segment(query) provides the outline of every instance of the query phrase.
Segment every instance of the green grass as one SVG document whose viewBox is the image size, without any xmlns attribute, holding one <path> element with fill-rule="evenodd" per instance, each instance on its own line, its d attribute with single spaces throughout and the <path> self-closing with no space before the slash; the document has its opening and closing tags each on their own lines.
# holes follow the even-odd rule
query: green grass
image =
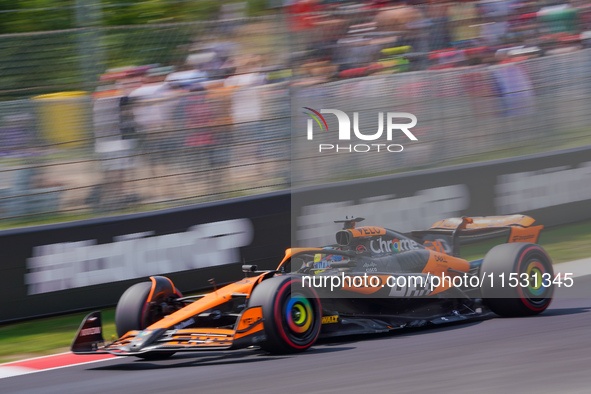
<svg viewBox="0 0 591 394">
<path fill-rule="evenodd" d="M 0 363 L 26 358 L 34 357 L 68 351 L 74 336 L 82 320 L 88 312 L 82 312 L 63 316 L 48 318 L 43 318 L 17 323 L 0 326 Z M 114 308 L 103 309 L 103 336 L 107 340 L 116 334 L 114 320 Z"/>
<path fill-rule="evenodd" d="M 0 326 L 0 363 L 44 355 L 68 351 L 72 340 L 82 320 L 87 313 L 83 312 L 57 317 L 36 319 L 34 320 Z M 591 256 L 591 220 L 542 230 L 539 242 L 546 250 L 555 263 L 559 263 L 584 258 Z M 490 248 L 503 242 L 502 238 L 463 246 L 461 250 L 462 257 L 469 260 L 473 260 L 483 257 Z M 103 315 L 104 339 L 109 340 L 116 334 L 114 320 L 114 308 L 103 309 Z"/>
<path fill-rule="evenodd" d="M 0 230 L 19 228 L 33 226 L 51 224 L 81 220 L 93 218 L 97 216 L 89 214 L 52 213 L 51 214 L 37 215 L 10 220 L 2 220 L 0 223 Z"/>
<path fill-rule="evenodd" d="M 576 129 L 560 133 L 560 138 L 550 142 L 546 141 L 546 145 L 534 144 L 530 140 L 507 145 L 492 151 L 480 153 L 474 155 L 466 154 L 460 158 L 448 161 L 443 164 L 447 166 L 476 163 L 501 159 L 514 158 L 527 155 L 541 153 L 548 153 L 559 150 L 585 146 L 591 144 L 591 134 L 588 128 Z"/>
</svg>

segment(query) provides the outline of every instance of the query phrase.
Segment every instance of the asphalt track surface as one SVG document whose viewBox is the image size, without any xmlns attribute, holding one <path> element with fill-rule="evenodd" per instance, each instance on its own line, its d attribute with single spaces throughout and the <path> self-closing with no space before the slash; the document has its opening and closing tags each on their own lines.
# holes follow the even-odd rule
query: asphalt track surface
<svg viewBox="0 0 591 394">
<path fill-rule="evenodd" d="M 8 378 L 0 380 L 0 393 L 252 393 L 360 393 L 473 392 L 581 393 L 591 393 L 591 276 L 577 277 L 575 289 L 559 289 L 551 307 L 542 315 L 525 318 L 497 318 L 470 323 L 400 332 L 394 334 L 350 337 L 321 342 L 305 353 L 286 356 L 272 356 L 260 351 L 250 350 L 181 354 L 164 361 L 145 361 L 133 358 L 120 358 Z"/>
</svg>

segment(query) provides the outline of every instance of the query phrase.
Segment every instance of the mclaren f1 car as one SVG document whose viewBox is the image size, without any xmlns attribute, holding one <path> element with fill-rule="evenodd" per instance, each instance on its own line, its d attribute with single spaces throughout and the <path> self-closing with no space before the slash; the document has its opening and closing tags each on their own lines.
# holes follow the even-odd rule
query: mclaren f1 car
<svg viewBox="0 0 591 394">
<path fill-rule="evenodd" d="M 272 353 L 286 353 L 302 351 L 312 346 L 319 337 L 366 333 L 380 333 L 398 329 L 472 320 L 496 315 L 521 316 L 539 314 L 548 307 L 552 299 L 554 277 L 551 260 L 541 246 L 536 244 L 542 226 L 533 226 L 534 219 L 523 215 L 444 219 L 428 229 L 405 234 L 382 227 L 357 225 L 363 218 L 343 219 L 343 228 L 336 233 L 336 244 L 319 248 L 289 248 L 276 270 L 262 271 L 251 265 L 242 266 L 246 278 L 204 295 L 184 297 L 167 277 L 151 277 L 150 282 L 138 283 L 125 290 L 118 303 L 115 316 L 118 339 L 108 343 L 103 340 L 100 312 L 90 313 L 83 321 L 72 344 L 72 351 L 77 354 L 109 353 L 120 356 L 136 356 L 144 358 L 161 358 L 183 351 L 260 347 Z M 462 240 L 494 236 L 506 236 L 506 242 L 493 247 L 482 259 L 468 261 L 458 257 Z"/>
</svg>

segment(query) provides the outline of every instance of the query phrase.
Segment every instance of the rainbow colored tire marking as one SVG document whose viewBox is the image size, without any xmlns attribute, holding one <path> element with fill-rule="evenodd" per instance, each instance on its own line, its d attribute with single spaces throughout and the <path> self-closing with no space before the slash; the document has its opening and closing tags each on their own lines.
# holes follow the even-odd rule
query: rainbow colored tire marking
<svg viewBox="0 0 591 394">
<path fill-rule="evenodd" d="M 533 297 L 541 296 L 548 287 L 543 285 L 544 281 L 543 274 L 547 272 L 545 268 L 542 263 L 537 260 L 533 260 L 528 263 L 526 272 L 530 279 L 529 282 L 528 291 Z"/>
<path fill-rule="evenodd" d="M 289 328 L 292 332 L 300 334 L 304 333 L 309 329 L 313 322 L 314 316 L 310 302 L 305 298 L 301 296 L 294 296 L 289 301 L 285 309 L 286 319 Z"/>
</svg>

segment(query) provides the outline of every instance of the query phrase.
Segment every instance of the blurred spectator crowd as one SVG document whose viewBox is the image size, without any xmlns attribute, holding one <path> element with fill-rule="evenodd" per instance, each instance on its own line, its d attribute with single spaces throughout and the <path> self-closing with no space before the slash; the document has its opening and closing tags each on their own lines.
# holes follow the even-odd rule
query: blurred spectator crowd
<svg viewBox="0 0 591 394">
<path fill-rule="evenodd" d="M 214 34 L 195 40 L 188 49 L 183 64 L 157 64 L 110 69 L 101 76 L 97 90 L 89 97 L 87 122 L 90 132 L 86 142 L 49 144 L 30 136 L 34 127 L 30 113 L 12 114 L 3 117 L 0 138 L 0 218 L 18 217 L 61 211 L 107 213 L 181 205 L 286 188 L 290 187 L 290 143 L 295 90 L 327 85 L 332 82 L 415 71 L 472 70 L 491 65 L 514 63 L 546 56 L 579 51 L 591 45 L 591 5 L 584 2 L 497 0 L 451 2 L 436 0 L 425 2 L 379 0 L 363 2 L 295 0 L 286 2 L 281 14 L 255 20 L 241 17 L 241 7 L 226 8 Z M 498 93 L 519 98 L 517 106 L 542 107 L 531 99 L 533 88 L 527 69 L 496 72 Z M 259 52 L 242 37 L 248 29 L 248 40 L 273 38 L 274 51 Z M 26 156 L 47 157 L 36 160 L 15 160 Z M 473 80 L 474 92 L 483 80 Z M 457 156 L 457 151 L 448 150 L 448 157 Z M 520 112 L 532 115 L 533 109 Z M 466 103 L 455 103 L 457 109 Z"/>
<path fill-rule="evenodd" d="M 378 0 L 344 5 L 340 3 L 320 2 L 313 0 L 301 0 L 292 2 L 287 8 L 298 51 L 292 55 L 300 58 L 304 73 L 326 79 L 336 79 L 405 71 L 432 70 L 520 61 L 537 57 L 577 50 L 589 46 L 591 34 L 591 4 L 583 1 L 552 0 L 548 1 L 490 0 L 451 2 L 443 0 L 419 1 L 396 1 Z"/>
<path fill-rule="evenodd" d="M 183 69 L 174 72 L 171 66 L 154 65 L 113 70 L 101 77 L 105 85 L 93 96 L 93 112 L 96 153 L 101 163 L 105 179 L 109 179 L 110 193 L 123 198 L 126 202 L 133 203 L 141 200 L 134 187 L 122 191 L 128 179 L 136 177 L 140 165 L 146 178 L 157 179 L 161 188 L 151 189 L 152 202 L 172 200 L 186 196 L 212 195 L 223 199 L 223 191 L 246 180 L 252 188 L 258 181 L 277 183 L 283 188 L 288 187 L 289 121 L 287 114 L 289 103 L 285 74 L 280 71 L 268 71 L 262 64 L 260 56 L 240 53 L 232 42 L 219 42 L 211 45 L 200 46 L 190 54 Z M 89 202 L 96 205 L 105 191 L 104 181 L 90 197 Z"/>
</svg>

